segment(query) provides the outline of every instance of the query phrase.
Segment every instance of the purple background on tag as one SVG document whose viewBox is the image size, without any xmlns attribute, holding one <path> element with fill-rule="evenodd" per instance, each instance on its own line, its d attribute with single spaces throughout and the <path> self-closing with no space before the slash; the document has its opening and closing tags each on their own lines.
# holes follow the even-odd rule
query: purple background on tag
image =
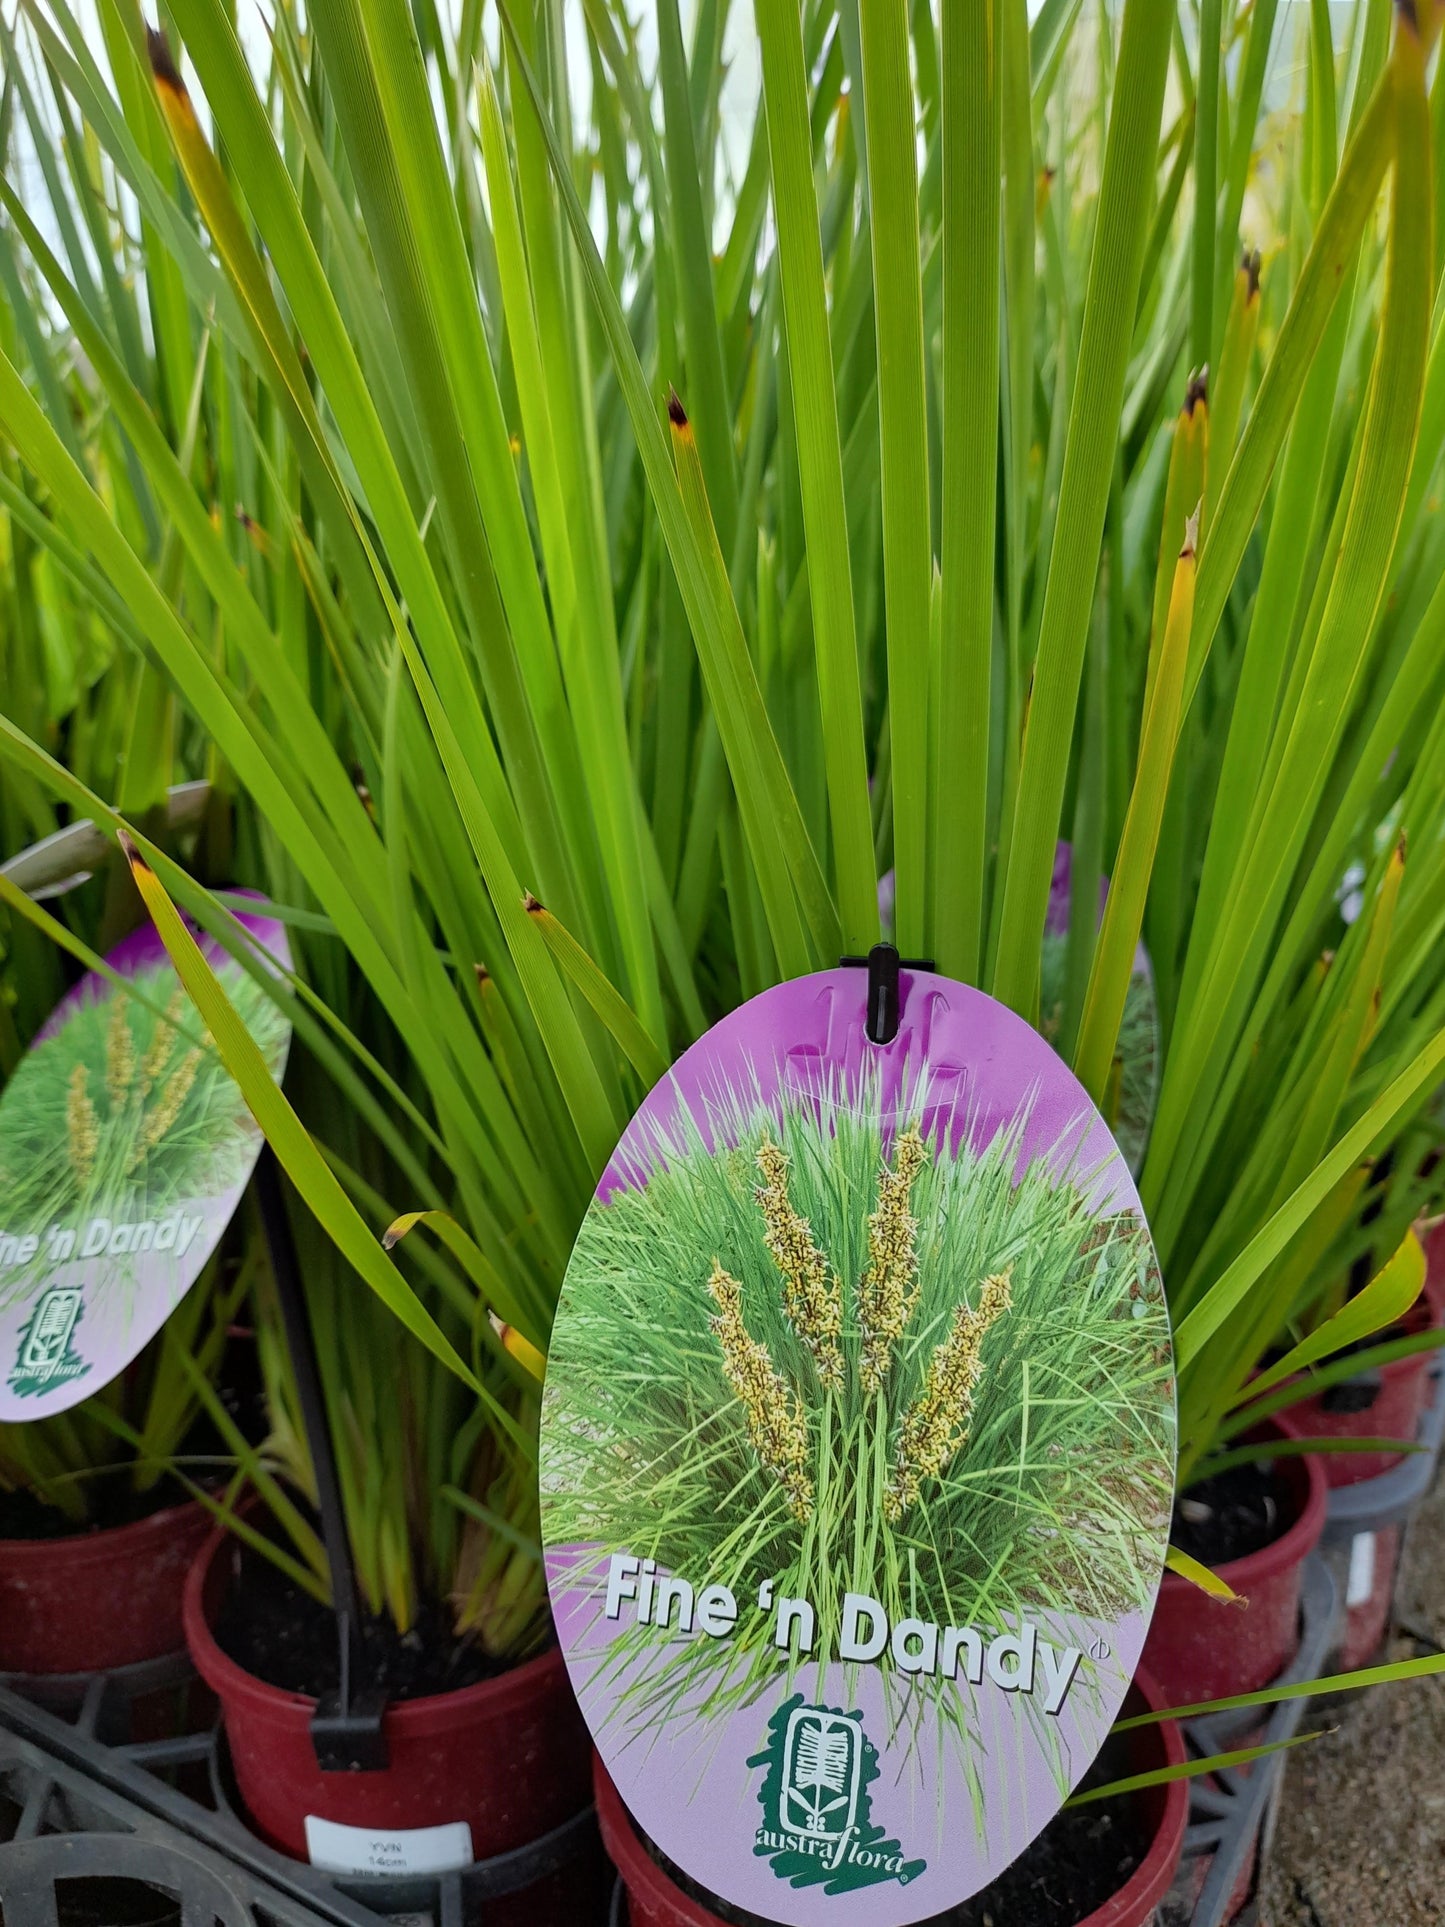
<svg viewBox="0 0 1445 1927">
<path fill-rule="evenodd" d="M 1112 1136 L 1083 1088 L 1045 1040 L 1013 1012 L 977 990 L 928 972 L 900 971 L 901 1019 L 897 1035 L 887 1046 L 874 1045 L 865 1035 L 867 972 L 846 966 L 777 985 L 726 1017 L 686 1052 L 643 1102 L 603 1174 L 595 1197 L 603 1204 L 621 1189 L 642 1185 L 685 1107 L 714 1147 L 712 1121 L 747 1072 L 751 1077 L 750 1093 L 768 1102 L 785 1083 L 796 1093 L 816 1089 L 831 1076 L 855 1087 L 867 1075 L 879 1076 L 884 1114 L 897 1116 L 918 1076 L 927 1069 L 929 1099 L 919 1120 L 926 1139 L 947 1135 L 954 1151 L 965 1137 L 980 1152 L 1028 1106 L 1017 1169 L 1046 1153 L 1058 1170 L 1070 1166 L 1098 1209 L 1141 1209 L 1136 1190 Z"/>
</svg>

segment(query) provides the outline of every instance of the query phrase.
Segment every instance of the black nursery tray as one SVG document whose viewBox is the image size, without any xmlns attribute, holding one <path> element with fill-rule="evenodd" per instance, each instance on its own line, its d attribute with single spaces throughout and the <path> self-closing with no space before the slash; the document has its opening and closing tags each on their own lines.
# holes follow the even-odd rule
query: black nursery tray
<svg viewBox="0 0 1445 1927">
<path fill-rule="evenodd" d="M 174 1739 L 137 1739 L 162 1703 L 183 1717 L 199 1700 L 189 1662 L 180 1656 L 110 1674 L 40 1681 L 0 1675 L 0 1927 L 322 1927 L 486 1927 L 491 1905 L 583 1854 L 599 1852 L 592 1810 L 521 1850 L 445 1874 L 391 1879 L 336 1877 L 272 1850 L 243 1824 L 231 1793 L 224 1739 L 204 1720 Z"/>
<path fill-rule="evenodd" d="M 282 1869 L 278 1879 L 243 1853 L 216 1817 L 147 1768 L 147 1746 L 104 1746 L 97 1737 L 112 1683 L 99 1677 L 87 1693 L 74 1724 L 0 1688 L 0 1921 L 7 1927 L 312 1927 L 323 1921 L 346 1927 L 379 1927 L 381 1916 L 343 1897 L 310 1890 L 309 1869 Z M 148 1688 L 185 1690 L 179 1666 L 167 1681 L 164 1664 L 146 1670 Z M 196 1742 L 163 1744 L 168 1765 Z"/>
<path fill-rule="evenodd" d="M 389 1927 L 486 1927 L 489 1904 L 581 1854 L 596 1851 L 595 1823 L 590 1811 L 527 1849 L 450 1874 L 393 1881 L 337 1878 L 282 1855 L 261 1842 L 240 1819 L 230 1792 L 224 1740 L 208 1726 L 173 1739 L 136 1738 L 160 1702 L 182 1711 L 196 1704 L 193 1677 L 183 1656 L 118 1673 L 47 1681 L 0 1679 L 0 1927 Z M 1191 1821 L 1181 1879 L 1160 1914 L 1161 1927 L 1222 1927 L 1250 1866 L 1256 1841 L 1266 1846 L 1279 1793 L 1283 1754 L 1191 1784 Z M 1322 1671 L 1337 1618 L 1337 1590 L 1317 1556 L 1306 1568 L 1301 1648 L 1287 1679 L 1307 1679 Z M 1249 1714 L 1192 1723 L 1187 1738 L 1196 1758 L 1241 1746 Z M 1306 1701 L 1277 1706 L 1257 1740 L 1286 1740 L 1299 1728 Z M 627 1919 L 619 1890 L 610 1915 L 617 1924 Z M 1241 1927 L 1253 1916 L 1248 1908 L 1234 1917 Z"/>
</svg>

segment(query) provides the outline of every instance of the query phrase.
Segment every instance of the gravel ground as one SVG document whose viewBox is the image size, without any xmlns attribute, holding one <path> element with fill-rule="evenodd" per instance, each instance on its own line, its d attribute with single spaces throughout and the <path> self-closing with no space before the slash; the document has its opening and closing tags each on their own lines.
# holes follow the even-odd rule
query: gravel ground
<svg viewBox="0 0 1445 1927">
<path fill-rule="evenodd" d="M 1443 1677 L 1379 1688 L 1335 1713 L 1327 1700 L 1313 1707 L 1305 1728 L 1338 1724 L 1338 1732 L 1301 1749 L 1288 1763 L 1280 1821 L 1260 1912 L 1260 1927 L 1441 1927 L 1445 1920 L 1445 1681 Z M 1396 1623 L 1388 1657 L 1398 1660 L 1445 1647 L 1445 1481 L 1444 1476 L 1412 1527 L 1396 1608 Z"/>
</svg>

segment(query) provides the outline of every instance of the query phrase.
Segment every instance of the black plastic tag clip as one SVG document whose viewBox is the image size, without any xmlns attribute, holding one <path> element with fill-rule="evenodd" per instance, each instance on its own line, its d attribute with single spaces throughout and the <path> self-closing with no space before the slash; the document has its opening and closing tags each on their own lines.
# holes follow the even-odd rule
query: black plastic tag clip
<svg viewBox="0 0 1445 1927">
<path fill-rule="evenodd" d="M 898 1033 L 901 1019 L 901 1000 L 899 976 L 901 968 L 932 971 L 935 967 L 932 959 L 902 959 L 894 944 L 879 941 L 865 956 L 845 956 L 840 959 L 842 966 L 866 968 L 868 973 L 866 1034 L 872 1043 L 881 1046 L 891 1043 Z"/>
</svg>

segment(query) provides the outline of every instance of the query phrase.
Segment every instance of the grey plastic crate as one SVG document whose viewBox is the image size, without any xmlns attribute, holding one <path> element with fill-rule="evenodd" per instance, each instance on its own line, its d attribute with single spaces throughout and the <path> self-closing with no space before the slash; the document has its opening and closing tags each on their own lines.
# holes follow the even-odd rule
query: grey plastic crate
<svg viewBox="0 0 1445 1927">
<path fill-rule="evenodd" d="M 1191 1806 L 1184 1860 L 1174 1889 L 1161 1911 L 1161 1927 L 1222 1927 L 1238 1897 L 1243 1903 L 1232 1918 L 1238 1927 L 1248 1927 L 1256 1918 L 1255 1894 L 1274 1828 L 1286 1755 L 1278 1752 L 1252 1764 L 1191 1782 Z M 1268 1716 L 1262 1727 L 1258 1708 L 1188 1722 L 1185 1735 L 1191 1754 L 1199 1760 L 1252 1745 L 1280 1743 L 1295 1736 L 1309 1707 L 1307 1699 L 1295 1699 L 1264 1709 Z M 1295 1684 L 1320 1676 L 1326 1667 L 1339 1624 L 1340 1595 L 1326 1563 L 1317 1553 L 1306 1564 L 1303 1574 L 1301 1640 L 1295 1659 L 1275 1685 Z"/>
<path fill-rule="evenodd" d="M 171 1693 L 181 1707 L 195 1683 L 184 1655 L 111 1674 L 37 1680 L 0 1682 L 0 1922 L 11 1927 L 129 1927 L 124 1907 L 138 1907 L 136 1927 L 351 1927 L 485 1927 L 491 1904 L 600 1849 L 591 1809 L 522 1849 L 447 1874 L 399 1879 L 332 1876 L 272 1849 L 245 1826 L 232 1796 L 224 1740 L 211 1728 L 162 1739 L 135 1738 L 134 1712 Z M 126 1883 L 109 1904 L 73 1884 L 101 1878 Z M 158 1908 L 152 1916 L 141 1905 L 148 1888 Z M 90 1898 L 113 1911 L 86 1913 Z"/>
</svg>

